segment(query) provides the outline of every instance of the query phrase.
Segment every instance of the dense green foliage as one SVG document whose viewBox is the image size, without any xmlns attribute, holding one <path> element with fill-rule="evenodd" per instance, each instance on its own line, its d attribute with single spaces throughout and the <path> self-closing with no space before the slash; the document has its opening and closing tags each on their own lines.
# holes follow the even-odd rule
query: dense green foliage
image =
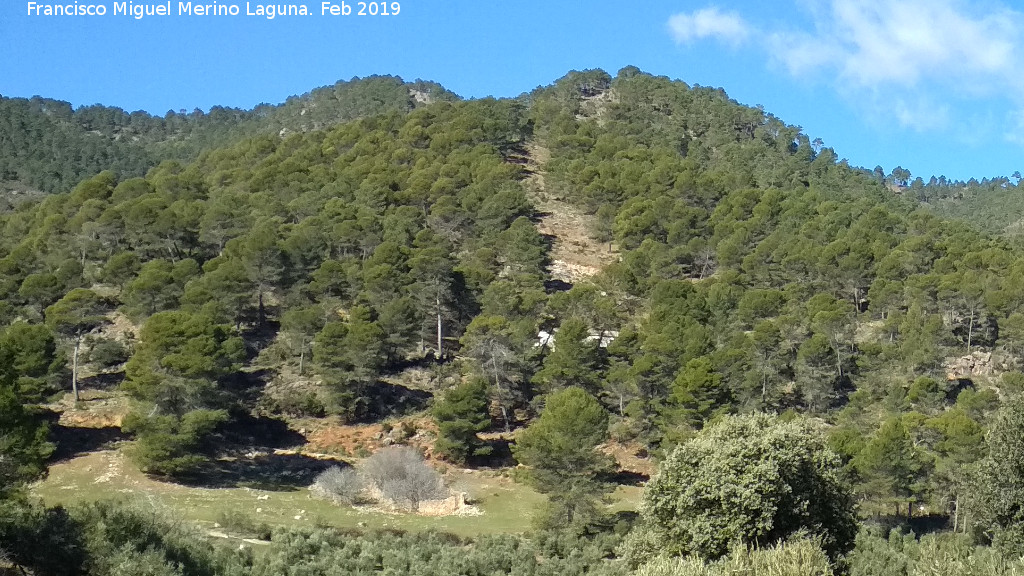
<svg viewBox="0 0 1024 576">
<path fill-rule="evenodd" d="M 853 576 L 908 576 L 922 574 L 959 574 L 969 576 L 1013 576 L 1024 573 L 1024 562 L 1018 557 L 1009 558 L 990 547 L 980 547 L 973 544 L 969 538 L 952 534 L 934 534 L 919 538 L 912 533 L 904 534 L 894 530 L 886 538 L 875 530 L 864 530 L 858 536 L 855 549 L 848 557 L 849 573 Z"/>
<path fill-rule="evenodd" d="M 435 450 L 444 457 L 458 463 L 465 463 L 470 457 L 488 455 L 491 451 L 491 447 L 484 444 L 477 434 L 490 428 L 491 424 L 488 408 L 487 382 L 481 379 L 476 379 L 450 390 L 434 407 L 434 417 L 438 425 L 438 438 L 435 444 Z"/>
<path fill-rule="evenodd" d="M 74 108 L 67 102 L 37 97 L 29 99 L 0 97 L 0 191 L 4 183 L 18 182 L 46 192 L 67 191 L 80 181 L 103 170 L 113 170 L 124 177 L 141 176 L 163 159 L 191 160 L 203 150 L 224 145 L 248 136 L 323 129 L 348 120 L 389 112 L 408 112 L 425 101 L 456 100 L 456 96 L 434 83 L 423 82 L 405 83 L 400 78 L 373 76 L 320 88 L 276 106 L 262 104 L 251 111 L 217 106 L 206 112 L 197 109 L 191 112 L 169 110 L 163 118 L 139 111 L 129 113 L 119 108 L 96 105 Z"/>
<path fill-rule="evenodd" d="M 708 564 L 698 556 L 684 559 L 659 558 L 640 567 L 634 574 L 638 576 L 722 576 L 738 574 L 752 574 L 768 576 L 830 576 L 834 573 L 827 557 L 813 541 L 799 540 L 794 542 L 786 542 L 771 548 L 753 550 L 737 547 L 724 559 Z"/>
<path fill-rule="evenodd" d="M 947 218 L 965 221 L 980 230 L 993 234 L 1020 235 L 1024 211 L 1020 201 L 1020 178 L 1018 173 L 1012 178 L 1001 177 L 977 179 L 973 178 L 965 182 L 932 177 L 927 183 L 919 177 L 898 192 L 921 202 L 936 213 Z"/>
<path fill-rule="evenodd" d="M 575 73 L 531 97 L 536 129 L 550 148 L 548 186 L 565 199 L 589 209 L 622 251 L 621 259 L 596 280 L 630 315 L 596 367 L 601 397 L 631 421 L 640 440 L 671 447 L 719 412 L 793 409 L 824 415 L 832 422 L 835 445 L 857 477 L 859 491 L 881 502 L 928 502 L 943 509 L 953 496 L 960 468 L 978 455 L 979 425 L 995 405 L 1000 380 L 963 374 L 963 382 L 947 382 L 947 358 L 974 352 L 992 353 L 991 365 L 1011 371 L 1021 367 L 1016 328 L 1021 295 L 1016 279 L 1024 264 L 1011 245 L 961 225 L 944 222 L 887 189 L 868 172 L 853 168 L 765 112 L 738 106 L 718 90 L 695 88 L 625 69 L 614 79 L 601 72 Z M 871 441 L 894 416 L 900 419 L 913 450 L 900 471 L 877 466 L 878 455 L 857 456 L 867 446 L 877 455 L 899 444 Z M 911 474 L 894 484 L 893 474 Z"/>
<path fill-rule="evenodd" d="M 45 471 L 46 460 L 53 451 L 53 446 L 47 440 L 47 426 L 39 417 L 38 410 L 30 405 L 31 395 L 24 392 L 16 371 L 12 351 L 8 348 L 0 347 L 0 501 L 20 489 L 23 483 L 36 479 Z"/>
<path fill-rule="evenodd" d="M 765 414 L 725 418 L 690 441 L 677 447 L 660 466 L 657 476 L 647 485 L 641 510 L 642 524 L 632 537 L 630 556 L 637 562 L 654 554 L 675 555 L 693 555 L 714 560 L 726 554 L 732 545 L 770 546 L 800 533 L 811 534 L 820 539 L 821 545 L 835 560 L 851 548 L 857 529 L 853 497 L 842 478 L 839 458 L 826 446 L 823 434 L 809 422 L 798 420 L 784 422 Z"/>
<path fill-rule="evenodd" d="M 971 478 L 972 489 L 969 493 L 971 506 L 979 516 L 978 525 L 988 538 L 1009 556 L 1020 557 L 1024 554 L 1024 400 L 1017 398 L 1002 407 L 991 426 L 987 440 L 989 454 L 980 461 Z"/>
<path fill-rule="evenodd" d="M 373 421 L 433 402 L 441 453 L 460 463 L 487 452 L 478 435 L 489 427 L 515 431 L 512 452 L 552 502 L 546 525 L 596 531 L 611 469 L 597 446 L 610 437 L 665 460 L 647 493 L 642 529 L 634 537 L 659 552 L 719 558 L 739 544 L 771 545 L 802 534 L 816 537 L 833 560 L 848 549 L 855 529 L 841 475 L 850 479 L 865 514 L 926 512 L 950 517 L 955 530 L 1019 551 L 1015 438 L 1022 427 L 1003 412 L 985 443 L 985 431 L 999 405 L 1024 391 L 1024 258 L 1012 242 L 939 217 L 891 184 L 913 185 L 902 168 L 890 176 L 849 166 L 831 150 L 761 109 L 741 106 L 718 90 L 647 75 L 630 66 L 613 77 L 602 71 L 577 72 L 517 99 L 459 101 L 438 86 L 382 77 L 339 84 L 273 107 L 153 117 L 97 107 L 78 109 L 42 100 L 0 100 L 0 178 L 58 193 L 0 211 L 0 349 L 5 368 L 0 387 L 0 471 L 14 488 L 41 473 L 49 449 L 38 406 L 67 382 L 77 391 L 81 369 L 122 371 L 133 413 L 123 421 L 138 465 L 154 475 L 201 477 L 209 460 L 233 448 L 231 427 L 261 407 L 352 422 Z M 206 568 L 185 567 L 174 546 L 101 534 L 96 538 L 117 547 L 101 553 L 123 564 L 86 563 L 91 573 L 112 574 L 138 560 L 155 574 L 202 573 L 347 573 L 361 570 L 432 573 L 436 566 L 465 573 L 624 571 L 605 545 L 584 545 L 583 557 L 544 551 L 539 541 L 481 539 L 469 548 L 440 536 L 374 536 L 372 542 L 320 531 L 277 535 L 283 545 L 259 560 L 193 551 Z M 550 194 L 584 212 L 589 235 L 617 251 L 602 270 L 570 287 L 552 280 L 552 239 L 540 235 L 534 201 Z M 796 542 L 773 551 L 735 552 L 721 564 L 687 564 L 694 574 L 758 564 L 793 552 L 822 574 L 818 556 Z M 110 525 L 99 510 L 72 513 L 72 533 Z M 299 401 L 265 402 L 271 383 L 297 384 Z M 62 511 L 13 513 L 40 531 Z M 989 551 L 955 550 L 948 562 L 990 562 Z M 393 376 L 411 366 L 425 375 L 412 391 Z"/>
<path fill-rule="evenodd" d="M 488 576 L 498 574 L 517 574 L 570 576 L 588 574 L 622 575 L 622 566 L 605 560 L 618 541 L 613 535 L 587 539 L 560 533 L 543 534 L 531 539 L 513 535 L 486 537 L 470 542 L 442 533 L 405 534 L 400 532 L 345 532 L 328 529 L 304 530 L 274 530 L 270 545 L 256 553 L 247 548 L 210 542 L 201 533 L 141 504 L 98 503 L 68 511 L 39 509 L 23 506 L 4 508 L 0 520 L 0 548 L 11 561 L 45 575 L 88 574 L 98 576 L 232 576 L 236 575 L 273 576 L 380 574 L 396 574 Z"/>
<path fill-rule="evenodd" d="M 72 194 L 56 196 L 3 217 L 8 233 L 49 221 L 43 245 L 31 234 L 4 242 L 4 298 L 38 319 L 45 308 L 46 323 L 73 343 L 74 373 L 84 335 L 106 323 L 115 306 L 141 326 L 123 387 L 142 405 L 125 426 L 143 439 L 136 454 L 147 471 L 184 474 L 203 461 L 196 456 L 233 404 L 222 385 L 266 343 L 266 332 L 279 326 L 311 344 L 313 365 L 333 389 L 332 411 L 351 419 L 367 418 L 388 409 L 371 394 L 382 372 L 416 354 L 440 331 L 434 355 L 443 356 L 445 343 L 462 332 L 504 265 L 522 257 L 515 242 L 493 251 L 499 237 L 513 232 L 524 241 L 536 243 L 538 232 L 519 218 L 530 211 L 516 179 L 519 169 L 504 162 L 500 152 L 527 129 L 518 104 L 483 101 L 466 104 L 443 104 L 406 115 L 394 114 L 288 139 L 262 138 L 207 155 L 190 168 L 166 162 L 143 179 L 118 180 L 106 172 L 79 185 Z M 111 299 L 82 287 L 109 281 L 120 288 Z M 542 271 L 533 265 L 531 282 L 540 282 Z M 495 122 L 476 122 L 475 118 L 497 117 Z"/>
<path fill-rule="evenodd" d="M 598 476 L 610 470 L 611 462 L 607 456 L 597 451 L 597 446 L 607 438 L 608 415 L 604 408 L 590 395 L 581 388 L 570 387 L 548 395 L 545 399 L 545 406 L 539 417 L 518 435 L 514 451 L 516 458 L 522 463 L 530 467 L 530 480 L 539 491 L 550 494 L 551 507 L 543 521 L 548 526 L 570 526 L 594 520 L 597 515 L 599 498 L 609 491 L 611 487 Z"/>
</svg>

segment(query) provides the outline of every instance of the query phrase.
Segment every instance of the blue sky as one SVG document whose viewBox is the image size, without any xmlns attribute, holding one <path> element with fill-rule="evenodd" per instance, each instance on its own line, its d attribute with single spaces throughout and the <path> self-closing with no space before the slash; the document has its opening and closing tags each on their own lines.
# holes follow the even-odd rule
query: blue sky
<svg viewBox="0 0 1024 576">
<path fill-rule="evenodd" d="M 405 0 L 397 17 L 320 17 L 319 2 L 306 2 L 315 15 L 300 17 L 153 16 L 140 19 L 112 15 L 113 0 L 78 0 L 106 5 L 104 17 L 29 17 L 25 0 L 0 2 L 0 94 L 7 96 L 44 95 L 78 105 L 100 103 L 156 113 L 216 105 L 251 107 L 356 76 L 391 74 L 437 81 L 465 97 L 512 96 L 550 83 L 571 69 L 602 68 L 613 74 L 626 64 L 693 84 L 721 87 L 742 104 L 763 105 L 767 111 L 819 138 L 855 165 L 890 169 L 899 164 L 916 175 L 964 179 L 1024 172 L 1024 57 L 1024 12 L 999 1 L 957 0 L 780 0 L 776 2 L 590 1 Z M 246 2 L 235 2 L 245 14 Z"/>
</svg>

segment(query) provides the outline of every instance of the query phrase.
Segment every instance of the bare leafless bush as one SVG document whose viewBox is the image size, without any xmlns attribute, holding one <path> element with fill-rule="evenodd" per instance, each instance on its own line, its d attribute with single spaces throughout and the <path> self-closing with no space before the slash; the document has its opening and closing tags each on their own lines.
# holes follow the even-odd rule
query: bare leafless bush
<svg viewBox="0 0 1024 576">
<path fill-rule="evenodd" d="M 378 452 L 364 461 L 361 467 L 362 474 L 366 482 L 378 490 L 383 498 L 395 503 L 407 505 L 411 510 L 417 510 L 421 502 L 429 500 L 442 499 L 449 495 L 440 474 L 425 462 L 421 454 L 413 448 L 402 446 L 392 446 Z"/>
<path fill-rule="evenodd" d="M 358 504 L 367 500 L 364 480 L 356 470 L 350 467 L 343 469 L 335 465 L 317 476 L 314 482 L 314 489 L 335 500 L 350 504 Z"/>
</svg>

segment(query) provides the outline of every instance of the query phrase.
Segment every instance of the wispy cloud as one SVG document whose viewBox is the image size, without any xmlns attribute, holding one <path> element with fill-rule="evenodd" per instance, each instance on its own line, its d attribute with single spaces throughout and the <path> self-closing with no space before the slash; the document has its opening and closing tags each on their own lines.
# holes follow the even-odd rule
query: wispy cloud
<svg viewBox="0 0 1024 576">
<path fill-rule="evenodd" d="M 1004 125 L 1005 132 L 1003 136 L 1006 141 L 1019 145 L 1024 146 L 1024 110 L 1018 110 L 1010 113 Z"/>
<path fill-rule="evenodd" d="M 870 0 L 833 0 L 828 9 L 815 12 L 815 31 L 776 31 L 768 37 L 773 56 L 779 60 L 795 75 L 824 70 L 833 72 L 842 82 L 862 86 L 894 85 L 908 87 L 931 81 L 947 83 L 970 82 L 963 85 L 964 91 L 1009 82 L 1015 83 L 1021 65 L 1016 57 L 1022 51 L 1019 36 L 1022 14 L 1003 7 L 976 17 L 963 3 L 950 0 L 892 0 L 885 2 Z"/>
<path fill-rule="evenodd" d="M 708 38 L 714 38 L 734 45 L 738 45 L 744 42 L 750 34 L 750 28 L 746 21 L 736 12 L 723 12 L 713 6 L 690 13 L 679 13 L 670 17 L 668 23 L 669 30 L 676 42 L 682 44 Z"/>
<path fill-rule="evenodd" d="M 1024 34 L 1024 13 L 991 0 L 830 0 L 822 4 L 796 1 L 810 18 L 804 28 L 760 27 L 734 12 L 724 13 L 713 7 L 670 17 L 669 24 L 674 39 L 682 44 L 711 37 L 737 45 L 744 42 L 764 51 L 768 59 L 795 77 L 829 83 L 866 114 L 918 132 L 949 128 L 952 106 L 983 98 L 1004 98 L 1015 110 L 1004 120 L 1014 128 L 1004 137 L 1024 142 L 1016 129 L 1024 115 Z"/>
<path fill-rule="evenodd" d="M 909 100 L 901 96 L 891 99 L 889 108 L 901 127 L 910 129 L 920 132 L 942 129 L 948 127 L 950 119 L 950 109 L 948 105 L 936 103 L 929 98 L 923 96 Z"/>
</svg>

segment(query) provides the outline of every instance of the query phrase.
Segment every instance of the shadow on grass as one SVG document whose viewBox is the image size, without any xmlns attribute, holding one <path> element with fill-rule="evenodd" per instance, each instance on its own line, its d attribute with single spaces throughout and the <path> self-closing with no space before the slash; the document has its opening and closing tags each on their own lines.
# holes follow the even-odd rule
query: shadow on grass
<svg viewBox="0 0 1024 576">
<path fill-rule="evenodd" d="M 117 427 L 88 428 L 67 427 L 57 424 L 50 427 L 50 439 L 55 445 L 55 450 L 51 458 L 52 462 L 70 460 L 80 455 L 100 450 L 110 449 L 119 442 L 127 440 L 128 436 Z"/>
<path fill-rule="evenodd" d="M 222 488 L 244 487 L 274 491 L 294 491 L 310 485 L 318 474 L 335 465 L 346 465 L 342 462 L 322 460 L 295 453 L 273 453 L 277 449 L 296 449 L 306 442 L 305 436 L 289 428 L 286 422 L 280 419 L 254 415 L 244 412 L 232 413 L 231 420 L 219 429 L 215 443 L 219 456 L 187 476 L 175 479 L 179 483 L 193 487 Z"/>
<path fill-rule="evenodd" d="M 232 412 L 230 421 L 222 426 L 219 431 L 220 451 L 237 451 L 250 450 L 255 446 L 270 448 L 297 448 L 306 442 L 306 437 L 294 430 L 290 429 L 285 421 L 277 418 L 262 416 L 255 416 L 250 413 L 239 410 Z"/>
<path fill-rule="evenodd" d="M 242 487 L 268 491 L 284 492 L 300 490 L 312 484 L 318 474 L 334 466 L 349 466 L 342 461 L 322 460 L 298 454 L 249 453 L 222 457 L 206 464 L 200 470 L 186 478 L 178 478 L 177 482 L 186 486 L 208 488 L 238 488 Z"/>
<path fill-rule="evenodd" d="M 619 470 L 613 473 L 603 476 L 604 480 L 613 484 L 627 486 L 643 486 L 651 479 L 648 475 L 630 471 L 623 470 Z"/>
<path fill-rule="evenodd" d="M 119 427 L 102 427 L 94 428 L 65 426 L 59 423 L 60 413 L 47 411 L 42 415 L 49 425 L 49 441 L 55 445 L 55 450 L 50 459 L 50 463 L 73 459 L 80 455 L 92 452 L 111 448 L 118 443 L 128 439 L 127 435 L 123 433 Z"/>
</svg>

